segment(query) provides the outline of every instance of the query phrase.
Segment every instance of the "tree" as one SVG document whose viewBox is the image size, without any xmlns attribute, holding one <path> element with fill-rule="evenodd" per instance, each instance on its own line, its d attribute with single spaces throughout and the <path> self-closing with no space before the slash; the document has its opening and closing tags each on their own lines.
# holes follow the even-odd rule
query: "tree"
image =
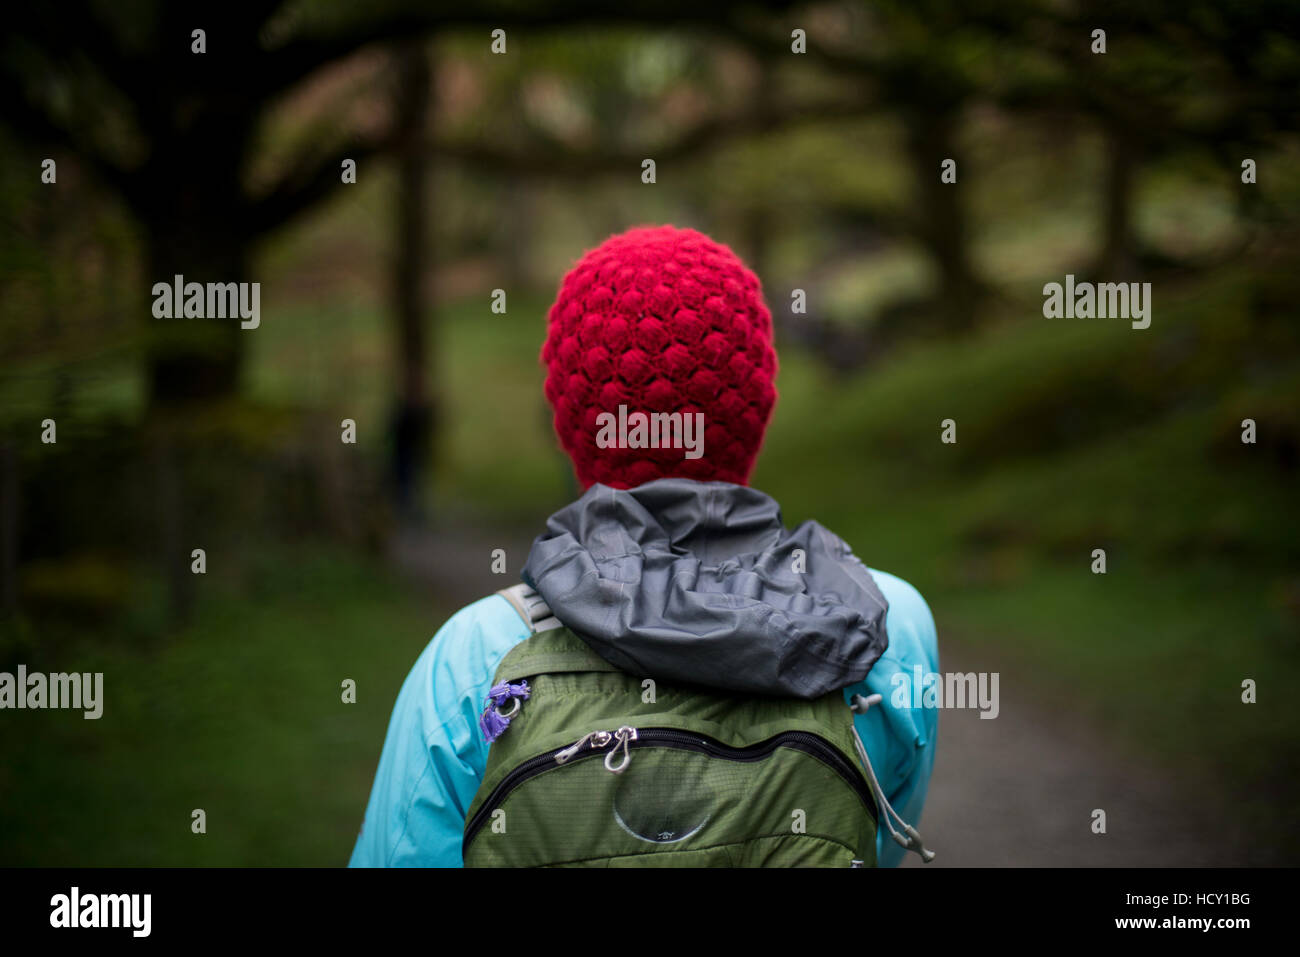
<svg viewBox="0 0 1300 957">
<path fill-rule="evenodd" d="M 120 196 L 143 231 L 150 283 L 181 274 L 199 281 L 245 282 L 256 242 L 318 203 L 336 189 L 343 158 L 363 159 L 389 150 L 392 134 L 306 145 L 270 187 L 255 191 L 248 186 L 259 125 L 269 107 L 290 88 L 319 69 L 370 44 L 468 26 L 548 27 L 587 21 L 646 22 L 703 21 L 728 14 L 731 4 L 710 8 L 687 2 L 630 2 L 611 9 L 590 0 L 542 6 L 402 2 L 368 5 L 355 13 L 344 3 L 324 3 L 305 12 L 280 0 L 201 0 L 187 5 L 150 0 L 111 5 L 88 0 L 60 4 L 23 4 L 12 11 L 0 75 L 3 121 L 31 140 L 59 147 L 74 155 Z M 238 385 L 242 353 L 238 324 L 152 322 L 149 328 L 148 388 L 153 405 L 231 395 Z M 204 31 L 205 52 L 195 52 L 195 29 Z"/>
</svg>

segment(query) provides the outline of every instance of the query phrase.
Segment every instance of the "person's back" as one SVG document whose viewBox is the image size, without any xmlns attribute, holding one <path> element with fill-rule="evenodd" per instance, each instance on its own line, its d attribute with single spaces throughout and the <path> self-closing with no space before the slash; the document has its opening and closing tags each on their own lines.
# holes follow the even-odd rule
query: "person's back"
<svg viewBox="0 0 1300 957">
<path fill-rule="evenodd" d="M 552 863 L 571 860 L 556 847 L 602 847 L 600 860 L 650 864 L 652 854 L 676 864 L 827 863 L 869 860 L 897 864 L 907 843 L 920 853 L 919 835 L 900 819 L 919 820 L 935 752 L 936 712 L 892 702 L 895 676 L 938 671 L 934 623 L 920 595 L 903 580 L 866 568 L 840 539 L 813 521 L 785 530 L 777 502 L 747 484 L 775 399 L 771 320 L 756 279 L 727 248 L 692 230 L 632 229 L 585 255 L 561 285 L 542 353 L 557 434 L 586 493 L 550 518 L 523 568 L 524 586 L 478 601 L 455 614 L 426 647 L 399 694 L 352 866 Z M 578 778 L 579 757 L 600 756 L 619 778 Z M 808 826 L 809 802 L 835 823 L 833 836 Z M 512 800 L 511 824 L 490 827 Z M 607 715 L 621 715 L 622 724 L 603 728 Z M 621 775 L 638 753 L 637 775 Z M 695 852 L 726 845 L 727 855 Z"/>
</svg>

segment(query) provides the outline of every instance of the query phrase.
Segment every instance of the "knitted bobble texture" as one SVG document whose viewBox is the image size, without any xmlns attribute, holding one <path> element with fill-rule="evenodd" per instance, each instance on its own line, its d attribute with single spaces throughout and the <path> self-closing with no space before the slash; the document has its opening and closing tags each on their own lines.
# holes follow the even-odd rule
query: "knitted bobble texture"
<svg viewBox="0 0 1300 957">
<path fill-rule="evenodd" d="M 616 488 L 630 488 L 658 478 L 673 477 L 747 484 L 775 401 L 776 356 L 772 341 L 772 321 L 757 278 L 729 248 L 694 230 L 664 226 L 636 228 L 612 237 L 584 255 L 564 278 L 548 318 L 548 334 L 540 356 L 547 370 L 545 395 L 553 410 L 555 431 L 584 489 L 597 482 Z M 703 413 L 703 456 L 686 459 L 682 448 L 599 448 L 600 414 L 617 416 L 622 405 L 628 413 Z"/>
</svg>

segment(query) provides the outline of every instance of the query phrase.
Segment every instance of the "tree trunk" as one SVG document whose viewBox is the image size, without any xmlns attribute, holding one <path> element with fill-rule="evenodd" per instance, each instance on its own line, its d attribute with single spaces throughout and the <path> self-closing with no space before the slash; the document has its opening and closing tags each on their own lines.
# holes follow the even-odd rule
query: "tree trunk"
<svg viewBox="0 0 1300 957">
<path fill-rule="evenodd" d="M 21 484 L 19 472 L 19 459 L 16 450 L 7 442 L 0 442 L 0 619 L 16 612 L 18 605 L 18 593 L 17 582 L 19 557 L 21 502 Z"/>
<path fill-rule="evenodd" d="M 257 328 L 243 329 L 237 307 L 224 318 L 206 315 L 199 317 L 185 318 L 173 301 L 173 318 L 154 318 L 152 288 L 156 282 L 173 285 L 178 274 L 185 283 L 243 283 L 249 281 L 250 234 L 240 179 L 246 141 L 246 118 L 216 109 L 199 117 L 187 131 L 174 135 L 154 157 L 147 172 L 151 188 L 140 195 L 135 213 L 146 229 L 147 274 L 142 285 L 150 299 L 137 305 L 147 324 L 147 380 L 151 415 L 165 420 L 202 404 L 228 399 L 238 393 L 247 337 L 257 335 Z M 187 476 L 191 474 L 190 448 L 175 438 L 172 427 L 164 421 L 153 439 L 152 454 L 158 558 L 167 590 L 170 625 L 180 628 L 191 619 L 197 590 L 190 566 L 192 548 L 204 547 L 206 515 Z"/>
<path fill-rule="evenodd" d="M 248 282 L 250 230 L 241 177 L 245 164 L 248 118 L 238 113 L 235 105 L 223 104 L 200 115 L 187 130 L 174 132 L 151 160 L 145 175 L 150 189 L 141 191 L 135 213 L 146 229 L 148 264 L 145 292 L 158 282 L 173 283 L 177 274 L 187 282 Z M 151 404 L 156 408 L 183 402 L 224 398 L 237 392 L 246 336 L 257 334 L 255 329 L 242 330 L 239 317 L 154 319 L 151 297 L 142 314 L 148 321 L 148 376 Z"/>
<path fill-rule="evenodd" d="M 172 437 L 164 433 L 153 437 L 148 447 L 154 509 L 157 522 L 155 529 L 156 556 L 167 593 L 167 623 L 173 628 L 183 627 L 190 621 L 194 605 L 195 592 L 190 563 L 192 548 L 201 547 L 191 540 L 193 528 L 182 478 L 181 451 Z"/>
<path fill-rule="evenodd" d="M 749 265 L 762 281 L 769 283 L 774 279 L 769 272 L 773 218 L 771 206 L 766 197 L 767 190 L 750 195 L 744 217 L 744 228 L 748 249 Z M 756 95 L 756 108 L 761 139 L 764 148 L 768 148 L 770 135 L 776 127 L 776 86 L 775 65 L 769 57 L 759 57 L 757 64 L 758 76 Z"/>
<path fill-rule="evenodd" d="M 150 403 L 156 409 L 183 403 L 228 397 L 237 393 L 244 352 L 244 337 L 256 331 L 242 329 L 239 317 L 152 319 L 152 299 L 145 306 L 150 325 L 148 345 L 148 380 Z M 247 282 L 247 252 L 242 242 L 229 237 L 198 235 L 173 223 L 152 223 L 149 241 L 149 287 L 158 282 L 173 283 L 176 275 L 184 276 L 184 282 Z"/>
<path fill-rule="evenodd" d="M 1116 124 L 1109 123 L 1106 132 L 1107 168 L 1105 181 L 1103 243 L 1095 267 L 1096 274 L 1104 280 L 1113 281 L 1128 277 L 1133 272 L 1135 264 L 1135 249 L 1132 221 L 1132 196 L 1137 163 L 1137 154 L 1132 137 Z"/>
<path fill-rule="evenodd" d="M 925 110 L 912 113 L 907 122 L 907 148 L 920 188 L 920 220 L 918 234 L 937 266 L 940 280 L 939 303 L 944 326 L 953 331 L 967 331 L 974 326 L 982 286 L 974 274 L 967 248 L 968 226 L 960 191 L 962 178 L 966 173 L 955 143 L 957 113 Z M 941 179 L 941 163 L 950 158 L 957 161 L 957 183 L 944 183 Z"/>
<path fill-rule="evenodd" d="M 433 404 L 427 382 L 426 279 L 434 267 L 427 213 L 429 188 L 423 144 L 431 99 L 432 74 L 431 59 L 423 42 L 415 39 L 399 46 L 396 51 L 397 83 L 394 100 L 397 140 L 398 185 L 395 194 L 395 255 L 393 277 L 393 301 L 398 392 L 393 413 L 392 474 L 397 503 L 405 512 L 417 509 L 419 484 L 428 463 L 434 424 Z"/>
</svg>

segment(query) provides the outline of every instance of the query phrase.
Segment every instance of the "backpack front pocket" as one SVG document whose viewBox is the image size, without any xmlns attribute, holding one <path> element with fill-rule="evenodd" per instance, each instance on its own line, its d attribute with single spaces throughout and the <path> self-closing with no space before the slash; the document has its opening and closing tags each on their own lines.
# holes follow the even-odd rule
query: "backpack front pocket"
<svg viewBox="0 0 1300 957">
<path fill-rule="evenodd" d="M 467 865 L 498 861 L 527 866 L 605 862 L 668 851 L 712 850 L 717 862 L 745 866 L 768 864 L 845 866 L 869 853 L 874 841 L 875 803 L 862 773 L 829 741 L 806 731 L 786 731 L 746 747 L 731 746 L 705 735 L 680 729 L 623 725 L 591 731 L 571 743 L 528 759 L 503 777 L 469 820 L 463 849 Z"/>
</svg>

